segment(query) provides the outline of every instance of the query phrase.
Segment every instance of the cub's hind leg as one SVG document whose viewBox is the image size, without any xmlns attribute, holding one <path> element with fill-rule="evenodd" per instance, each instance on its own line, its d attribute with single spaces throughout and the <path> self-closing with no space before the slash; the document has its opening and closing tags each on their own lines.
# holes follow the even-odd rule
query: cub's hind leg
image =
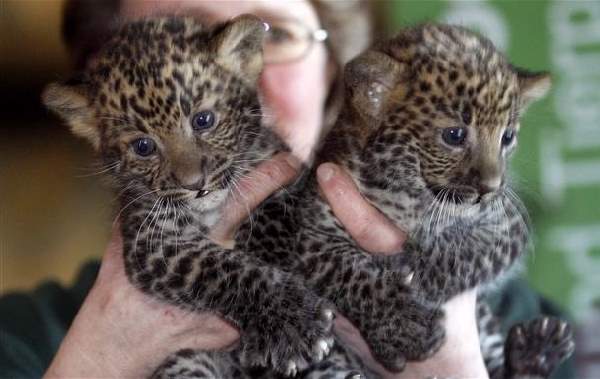
<svg viewBox="0 0 600 379">
<path fill-rule="evenodd" d="M 228 352 L 207 352 L 188 349 L 184 349 L 170 355 L 154 372 L 151 376 L 152 379 L 211 379 L 234 378 L 250 378 L 243 371 L 237 361 L 232 358 L 232 354 Z"/>
<path fill-rule="evenodd" d="M 300 373 L 299 379 L 375 379 L 380 377 L 368 369 L 364 366 L 360 358 L 348 348 L 344 346 L 343 342 L 336 338 L 334 346 L 329 356 L 323 361 L 313 365 L 308 369 Z"/>
<path fill-rule="evenodd" d="M 477 310 L 477 320 L 482 354 L 490 379 L 503 379 L 548 378 L 559 365 L 572 354 L 574 346 L 572 333 L 569 325 L 565 322 L 553 317 L 542 316 L 529 322 L 519 323 L 513 326 L 510 330 L 507 338 L 505 339 L 498 321 L 486 302 L 482 297 L 478 297 Z"/>
<path fill-rule="evenodd" d="M 505 345 L 505 357 L 506 377 L 511 379 L 522 378 L 546 378 L 565 360 L 573 353 L 575 346 L 571 327 L 566 322 L 554 317 L 543 316 L 528 322 L 515 325 L 510 329 Z"/>
</svg>

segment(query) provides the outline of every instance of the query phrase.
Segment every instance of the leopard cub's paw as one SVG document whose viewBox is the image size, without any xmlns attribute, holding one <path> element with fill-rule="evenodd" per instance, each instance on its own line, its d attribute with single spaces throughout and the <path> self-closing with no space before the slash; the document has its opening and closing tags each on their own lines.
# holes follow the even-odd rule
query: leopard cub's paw
<svg viewBox="0 0 600 379">
<path fill-rule="evenodd" d="M 396 302 L 397 306 L 379 318 L 368 321 L 365 325 L 368 325 L 369 332 L 363 333 L 375 357 L 386 369 L 396 372 L 402 371 L 407 361 L 419 361 L 427 359 L 437 352 L 445 340 L 445 330 L 443 325 L 444 313 L 440 308 L 427 305 L 415 300 L 410 296 L 406 296 L 404 300 Z"/>
<path fill-rule="evenodd" d="M 423 314 L 423 318 L 420 323 L 422 329 L 420 330 L 419 334 L 413 337 L 419 341 L 415 343 L 415 348 L 408 356 L 410 360 L 422 361 L 431 357 L 440 349 L 445 340 L 445 326 L 444 328 L 445 315 L 444 311 L 438 307 L 432 307 L 428 309 L 427 313 Z M 410 320 L 415 322 L 415 319 L 411 317 Z"/>
<path fill-rule="evenodd" d="M 565 360 L 573 353 L 575 345 L 571 328 L 569 324 L 557 318 L 544 316 L 525 323 L 518 324 L 512 327 L 505 344 L 506 366 L 508 371 L 514 374 L 547 377 Z"/>
<path fill-rule="evenodd" d="M 267 367 L 287 376 L 294 376 L 314 363 L 322 360 L 329 354 L 334 342 L 332 334 L 332 328 L 334 316 L 334 308 L 322 301 L 317 301 L 312 304 L 304 304 L 304 308 L 300 308 L 297 304 L 287 303 L 285 307 L 279 307 L 274 313 L 257 317 L 242 334 L 240 348 L 240 357 L 243 365 L 247 367 Z"/>
</svg>

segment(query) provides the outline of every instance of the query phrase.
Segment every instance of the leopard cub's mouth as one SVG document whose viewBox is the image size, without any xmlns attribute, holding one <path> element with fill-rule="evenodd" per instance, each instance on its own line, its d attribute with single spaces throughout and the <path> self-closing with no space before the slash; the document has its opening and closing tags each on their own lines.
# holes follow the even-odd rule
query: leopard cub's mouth
<svg viewBox="0 0 600 379">
<path fill-rule="evenodd" d="M 203 189 L 198 191 L 195 197 L 195 199 L 198 199 L 203 198 L 207 196 L 212 192 L 214 192 L 211 190 Z"/>
<path fill-rule="evenodd" d="M 458 205 L 470 205 L 478 203 L 482 200 L 482 198 L 477 190 L 467 186 L 450 186 L 428 185 L 428 188 L 438 202 L 442 202 L 449 201 Z"/>
<path fill-rule="evenodd" d="M 177 201 L 192 200 L 208 198 L 212 194 L 222 189 L 218 188 L 209 188 L 211 189 L 189 190 L 185 189 L 168 191 L 162 191 L 161 195 L 172 200 Z"/>
</svg>

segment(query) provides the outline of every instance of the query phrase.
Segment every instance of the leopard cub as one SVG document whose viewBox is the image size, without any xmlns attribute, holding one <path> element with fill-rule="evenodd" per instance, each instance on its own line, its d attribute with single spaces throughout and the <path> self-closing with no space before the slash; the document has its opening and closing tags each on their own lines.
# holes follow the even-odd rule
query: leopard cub
<svg viewBox="0 0 600 379">
<path fill-rule="evenodd" d="M 292 374 L 327 354 L 333 343 L 331 332 L 333 309 L 310 291 L 300 279 L 275 267 L 266 265 L 250 254 L 239 250 L 226 250 L 207 239 L 209 230 L 219 218 L 224 201 L 229 196 L 244 196 L 238 189 L 238 180 L 261 161 L 286 148 L 255 114 L 260 111 L 257 81 L 262 69 L 262 44 L 264 24 L 254 16 L 241 16 L 227 23 L 208 28 L 190 18 L 151 18 L 127 24 L 110 40 L 79 76 L 65 83 L 50 84 L 43 96 L 44 103 L 68 123 L 74 133 L 89 140 L 110 172 L 118 190 L 126 272 L 132 283 L 148 294 L 190 310 L 215 312 L 240 329 L 241 341 L 234 355 L 243 367 L 260 366 L 272 367 L 276 372 Z"/>
<path fill-rule="evenodd" d="M 317 156 L 317 162 L 334 162 L 350 174 L 366 199 L 397 225 L 408 232 L 408 240 L 400 254 L 383 258 L 361 249 L 334 216 L 329 204 L 320 196 L 315 173 L 307 175 L 306 183 L 294 204 L 294 222 L 289 222 L 292 239 L 282 246 L 294 246 L 298 259 L 292 271 L 302 273 L 309 287 L 335 304 L 338 310 L 356 325 L 377 359 L 389 370 L 400 372 L 408 361 L 423 360 L 434 354 L 444 341 L 442 304 L 461 292 L 476 288 L 483 289 L 508 273 L 525 250 L 528 239 L 528 225 L 523 206 L 511 189 L 506 171 L 509 159 L 516 148 L 520 126 L 519 119 L 529 104 L 543 96 L 550 87 L 550 77 L 545 73 L 536 73 L 517 68 L 486 39 L 462 27 L 430 24 L 404 29 L 393 38 L 379 43 L 349 63 L 345 70 L 345 106 Z"/>
</svg>

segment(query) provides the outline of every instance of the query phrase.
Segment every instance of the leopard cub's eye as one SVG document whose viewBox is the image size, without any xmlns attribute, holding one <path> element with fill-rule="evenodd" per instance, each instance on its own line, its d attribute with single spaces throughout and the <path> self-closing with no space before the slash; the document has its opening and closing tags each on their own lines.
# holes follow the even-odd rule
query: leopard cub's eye
<svg viewBox="0 0 600 379">
<path fill-rule="evenodd" d="M 156 149 L 156 144 L 152 139 L 148 138 L 140 138 L 133 141 L 131 145 L 135 153 L 141 156 L 146 157 L 154 153 Z"/>
<path fill-rule="evenodd" d="M 514 129 L 506 129 L 502 137 L 502 142 L 501 142 L 504 147 L 508 146 L 512 143 L 515 138 L 516 134 Z"/>
<path fill-rule="evenodd" d="M 216 120 L 215 114 L 211 111 L 206 110 L 195 113 L 191 120 L 191 125 L 194 131 L 202 131 L 211 128 L 215 123 L 215 118 Z"/>
<path fill-rule="evenodd" d="M 467 133 L 467 129 L 462 127 L 453 127 L 444 129 L 442 133 L 442 137 L 445 143 L 452 146 L 459 146 L 465 143 Z"/>
</svg>

